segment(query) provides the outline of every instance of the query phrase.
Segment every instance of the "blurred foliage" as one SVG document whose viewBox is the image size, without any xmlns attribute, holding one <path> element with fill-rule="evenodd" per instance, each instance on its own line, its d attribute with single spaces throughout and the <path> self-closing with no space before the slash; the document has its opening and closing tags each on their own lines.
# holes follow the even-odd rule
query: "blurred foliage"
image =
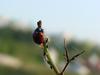
<svg viewBox="0 0 100 75">
<path fill-rule="evenodd" d="M 23 61 L 25 65 L 26 64 L 31 64 L 31 67 L 33 67 L 28 69 L 28 71 L 26 66 L 26 68 L 14 69 L 2 66 L 0 66 L 0 75 L 48 75 L 46 74 L 51 75 L 53 75 L 52 71 L 48 70 L 50 69 L 46 67 L 43 60 L 42 55 L 42 49 L 40 49 L 38 45 L 34 44 L 33 40 L 32 39 L 32 31 L 27 31 L 17 30 L 10 27 L 2 27 L 4 28 L 0 28 L 0 53 L 2 53 L 10 55 L 14 57 L 16 57 Z M 87 51 L 83 54 L 81 58 L 85 59 L 89 59 L 86 57 L 88 57 L 93 53 L 98 53 L 96 54 L 100 55 L 100 47 L 94 44 L 94 45 L 86 41 L 81 42 L 79 41 L 77 42 L 76 40 L 72 39 L 68 44 L 66 47 L 68 48 L 69 52 L 70 55 L 72 56 L 77 53 L 83 50 Z M 50 35 L 50 38 L 53 40 L 50 40 L 49 45 L 49 47 L 53 47 L 58 50 L 59 54 L 59 61 L 62 61 L 64 57 L 63 55 L 64 53 L 64 48 L 63 37 L 62 39 L 61 35 Z M 67 75 L 74 75 L 71 73 L 67 73 Z M 73 74 L 75 75 L 75 73 Z"/>
<path fill-rule="evenodd" d="M 14 56 L 19 57 L 22 59 L 27 60 L 25 61 L 30 60 L 28 61 L 36 60 L 40 60 L 40 57 L 37 55 L 40 55 L 39 52 L 40 49 L 37 47 L 35 45 L 32 41 L 32 37 L 31 32 L 24 32 L 20 30 L 14 30 L 8 27 L 4 28 L 1 28 L 0 31 L 0 52 L 3 53 L 9 54 Z"/>
</svg>

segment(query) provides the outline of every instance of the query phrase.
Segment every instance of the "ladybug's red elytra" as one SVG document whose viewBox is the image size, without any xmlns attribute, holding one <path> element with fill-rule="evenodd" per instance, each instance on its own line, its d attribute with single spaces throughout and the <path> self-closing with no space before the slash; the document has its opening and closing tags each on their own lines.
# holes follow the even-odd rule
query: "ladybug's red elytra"
<svg viewBox="0 0 100 75">
<path fill-rule="evenodd" d="M 37 25 L 38 27 L 34 30 L 33 35 L 33 40 L 36 44 L 40 45 L 44 43 L 44 32 L 42 28 L 42 21 L 40 19 L 37 23 Z"/>
</svg>

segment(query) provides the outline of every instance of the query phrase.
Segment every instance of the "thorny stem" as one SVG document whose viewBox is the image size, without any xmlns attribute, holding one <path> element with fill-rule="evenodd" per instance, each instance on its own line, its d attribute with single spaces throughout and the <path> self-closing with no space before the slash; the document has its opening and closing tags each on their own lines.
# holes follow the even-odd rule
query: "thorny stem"
<svg viewBox="0 0 100 75">
<path fill-rule="evenodd" d="M 54 64 L 48 51 L 48 49 L 45 43 L 44 44 L 44 52 L 47 54 L 45 55 L 49 61 L 50 64 L 49 64 L 54 70 L 57 75 L 59 75 L 60 72 L 59 71 L 55 64 Z"/>
<path fill-rule="evenodd" d="M 53 62 L 50 55 L 48 50 L 47 43 L 48 41 L 44 43 L 44 48 L 43 48 L 45 55 L 44 56 L 49 60 L 46 62 L 51 66 L 49 67 L 53 67 L 51 68 L 55 71 L 56 75 L 64 75 L 64 71 L 65 71 L 67 67 L 71 62 L 72 61 L 79 56 L 85 52 L 86 51 L 83 51 L 73 56 L 71 59 L 69 58 L 68 49 L 66 46 L 66 42 L 64 38 L 64 43 L 65 55 L 67 60 L 65 65 L 61 72 L 60 72 L 56 66 Z M 50 63 L 48 63 L 48 62 L 49 62 Z"/>
</svg>

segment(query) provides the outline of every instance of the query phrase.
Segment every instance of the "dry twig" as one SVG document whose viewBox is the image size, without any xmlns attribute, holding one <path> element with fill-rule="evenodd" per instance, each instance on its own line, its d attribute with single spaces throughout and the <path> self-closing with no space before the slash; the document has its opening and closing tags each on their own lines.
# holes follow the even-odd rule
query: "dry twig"
<svg viewBox="0 0 100 75">
<path fill-rule="evenodd" d="M 86 51 L 83 51 L 75 55 L 71 58 L 69 58 L 68 49 L 66 46 L 66 40 L 64 38 L 64 46 L 65 52 L 65 56 L 67 60 L 66 63 L 61 72 L 59 71 L 55 64 L 54 64 L 48 51 L 47 42 L 44 43 L 44 52 L 46 53 L 45 58 L 46 56 L 48 60 L 47 61 L 48 64 L 50 65 L 50 68 L 51 66 L 54 71 L 55 71 L 56 75 L 64 75 L 64 73 L 67 67 L 71 62 L 72 61 L 79 56 L 85 52 Z M 48 62 L 49 62 L 50 63 L 48 63 Z"/>
</svg>

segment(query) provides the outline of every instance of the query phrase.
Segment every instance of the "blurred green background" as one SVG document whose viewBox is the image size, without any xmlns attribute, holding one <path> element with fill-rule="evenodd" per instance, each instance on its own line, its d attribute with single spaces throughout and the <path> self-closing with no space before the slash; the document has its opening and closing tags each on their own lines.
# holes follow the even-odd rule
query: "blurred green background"
<svg viewBox="0 0 100 75">
<path fill-rule="evenodd" d="M 62 69 L 65 63 L 64 54 L 64 37 L 66 37 L 68 50 L 70 57 L 70 58 L 74 55 L 84 50 L 85 50 L 85 53 L 80 56 L 70 63 L 66 70 L 66 71 L 65 75 L 100 75 L 100 33 L 99 35 L 100 29 L 100 9 L 100 0 L 0 0 L 0 75 L 55 75 L 55 73 L 51 70 L 49 66 L 45 61 L 43 57 L 43 50 L 37 45 L 33 42 L 32 37 L 32 31 L 33 33 L 35 27 L 38 20 L 42 20 L 43 24 L 43 28 L 50 41 L 49 42 L 49 50 L 52 57 L 54 63 L 56 63 L 60 70 L 61 69 Z"/>
<path fill-rule="evenodd" d="M 5 25 L 2 25 L 0 28 L 0 75 L 55 75 L 55 73 L 49 67 L 45 62 L 43 56 L 43 50 L 37 45 L 33 42 L 32 37 L 32 33 L 34 29 L 23 29 L 25 30 L 18 28 L 14 27 L 14 25 L 12 25 L 16 22 L 15 21 L 9 22 Z M 99 44 L 97 44 L 93 42 L 87 40 L 81 41 L 75 39 L 75 37 L 73 37 L 70 41 L 67 46 L 69 50 L 69 53 L 70 57 L 71 57 L 77 53 L 83 51 L 81 50 L 85 50 L 85 53 L 80 56 L 70 64 L 67 69 L 65 75 L 99 75 L 100 73 L 100 48 Z M 48 34 L 48 36 L 50 39 L 49 45 L 49 49 L 56 50 L 51 54 L 55 53 L 54 54 L 57 60 L 55 61 L 61 70 L 65 62 L 64 57 L 64 46 L 63 39 L 64 41 L 63 35 L 59 33 L 60 34 Z"/>
</svg>

